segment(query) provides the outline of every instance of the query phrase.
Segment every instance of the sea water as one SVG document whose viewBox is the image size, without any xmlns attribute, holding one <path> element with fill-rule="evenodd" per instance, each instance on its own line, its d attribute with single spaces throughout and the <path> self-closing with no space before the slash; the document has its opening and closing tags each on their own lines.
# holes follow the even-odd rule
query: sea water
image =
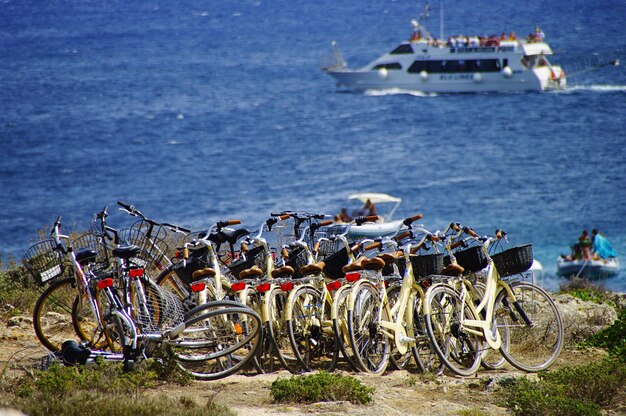
<svg viewBox="0 0 626 416">
<path fill-rule="evenodd" d="M 404 199 L 396 217 L 423 214 L 422 225 L 435 231 L 456 220 L 486 235 L 499 227 L 507 231 L 511 245 L 533 242 L 535 257 L 544 265 L 543 285 L 557 287 L 556 258 L 573 244 L 582 229 L 600 228 L 622 256 L 626 256 L 626 73 L 622 66 L 586 72 L 594 65 L 618 58 L 624 62 L 626 5 L 623 1 L 539 1 L 531 4 L 485 0 L 444 3 L 443 35 L 485 35 L 515 32 L 521 38 L 540 26 L 556 56 L 549 58 L 571 74 L 566 91 L 542 93 L 440 95 L 393 90 L 362 93 L 343 92 L 319 67 L 331 54 L 330 42 L 335 39 L 351 67 L 361 66 L 410 37 L 410 19 L 420 16 L 422 3 L 407 1 L 183 1 L 0 1 L 0 208 L 0 255 L 19 259 L 31 242 L 61 214 L 67 228 L 86 228 L 93 214 L 109 204 L 112 226 L 129 220 L 115 212 L 117 199 L 132 203 L 150 217 L 201 229 L 220 219 L 239 218 L 252 230 L 274 210 L 297 209 L 333 214 L 346 204 L 346 196 L 354 192 L 385 192 Z M 440 36 L 439 4 L 434 2 L 427 26 L 435 36 Z M 611 289 L 626 291 L 626 271 L 605 283 Z"/>
</svg>

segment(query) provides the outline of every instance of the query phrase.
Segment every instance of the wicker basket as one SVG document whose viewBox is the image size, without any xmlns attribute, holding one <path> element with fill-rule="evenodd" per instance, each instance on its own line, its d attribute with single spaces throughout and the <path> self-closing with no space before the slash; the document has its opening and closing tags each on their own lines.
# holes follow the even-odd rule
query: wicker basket
<svg viewBox="0 0 626 416">
<path fill-rule="evenodd" d="M 530 269 L 533 261 L 532 244 L 526 244 L 526 245 L 515 247 L 493 255 L 491 257 L 498 272 L 501 277 L 506 277 L 522 273 Z"/>
<path fill-rule="evenodd" d="M 342 270 L 343 266 L 349 263 L 349 258 L 347 250 L 345 247 L 340 250 L 330 255 L 324 259 L 325 266 L 323 270 L 327 278 L 340 279 L 345 277 L 345 274 Z"/>
<path fill-rule="evenodd" d="M 456 259 L 458 264 L 463 267 L 466 271 L 475 273 L 487 267 L 488 263 L 487 258 L 484 253 L 481 246 L 473 246 L 466 249 L 458 251 L 453 254 Z"/>
<path fill-rule="evenodd" d="M 256 246 L 251 249 L 246 253 L 245 258 L 242 257 L 234 261 L 228 266 L 230 271 L 234 277 L 238 279 L 241 272 L 254 266 L 255 265 L 259 266 L 261 269 L 265 270 L 265 263 L 264 248 L 261 246 Z"/>
<path fill-rule="evenodd" d="M 411 255 L 410 258 L 413 270 L 414 277 L 422 277 L 434 274 L 440 274 L 444 267 L 444 253 L 433 253 L 435 254 L 419 255 Z"/>
<path fill-rule="evenodd" d="M 57 250 L 56 242 L 52 240 L 44 240 L 30 247 L 25 254 L 23 258 L 23 265 L 33 277 L 38 285 L 43 285 L 63 275 L 64 269 L 63 258 Z"/>
</svg>

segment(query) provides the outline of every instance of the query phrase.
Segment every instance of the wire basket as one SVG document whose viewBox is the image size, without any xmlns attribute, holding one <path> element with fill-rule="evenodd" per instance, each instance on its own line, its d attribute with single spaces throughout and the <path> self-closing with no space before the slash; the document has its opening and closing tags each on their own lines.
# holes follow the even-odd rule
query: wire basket
<svg viewBox="0 0 626 416">
<path fill-rule="evenodd" d="M 307 265 L 309 261 L 308 256 L 308 252 L 302 247 L 297 247 L 292 249 L 289 253 L 288 261 L 285 262 L 286 265 L 292 267 L 295 272 L 292 278 L 298 278 L 303 277 L 299 271 L 301 267 Z"/>
<path fill-rule="evenodd" d="M 500 277 L 506 277 L 522 273 L 530 269 L 533 261 L 532 243 L 520 246 L 511 248 L 491 256 L 492 259 Z"/>
<path fill-rule="evenodd" d="M 433 253 L 435 254 L 417 255 L 410 255 L 411 264 L 413 269 L 413 273 L 415 277 L 423 277 L 436 274 L 440 274 L 443 270 L 444 266 L 444 253 Z"/>
<path fill-rule="evenodd" d="M 189 258 L 186 262 L 180 261 L 173 266 L 173 269 L 178 277 L 185 283 L 189 284 L 193 282 L 193 273 L 198 270 L 204 269 L 208 266 L 207 259 L 208 251 L 208 247 L 203 247 L 193 250 L 189 250 Z"/>
<path fill-rule="evenodd" d="M 105 271 L 110 266 L 110 258 L 109 253 L 105 239 L 99 234 L 91 232 L 86 232 L 72 240 L 72 245 L 76 252 L 82 249 L 89 249 L 96 253 L 96 258 L 90 265 L 91 269 L 95 272 Z"/>
<path fill-rule="evenodd" d="M 264 248 L 261 246 L 256 246 L 249 250 L 245 255 L 234 261 L 228 266 L 230 271 L 234 277 L 238 279 L 241 272 L 254 266 L 255 265 L 259 267 L 265 271 L 266 266 L 265 261 Z"/>
<path fill-rule="evenodd" d="M 43 285 L 63 275 L 64 271 L 63 257 L 57 249 L 57 245 L 55 241 L 51 240 L 44 240 L 32 246 L 28 249 L 23 257 L 22 263 L 27 270 L 33 277 L 38 285 Z"/>
<path fill-rule="evenodd" d="M 347 265 L 349 261 L 349 256 L 346 248 L 345 247 L 340 250 L 326 257 L 324 260 L 325 265 L 323 270 L 327 278 L 337 279 L 344 278 L 346 274 L 342 271 L 343 266 Z"/>
<path fill-rule="evenodd" d="M 131 259 L 131 262 L 139 266 L 147 268 L 155 267 L 162 270 L 164 261 L 169 249 L 167 244 L 164 239 L 166 233 L 159 227 L 154 228 L 152 233 L 149 238 L 144 231 L 145 227 L 132 225 L 133 227 L 120 230 L 118 234 L 120 241 L 138 246 L 141 249 L 136 258 Z"/>
<path fill-rule="evenodd" d="M 455 257 L 458 264 L 463 267 L 466 271 L 474 273 L 479 271 L 487 267 L 488 263 L 487 258 L 484 253 L 481 246 L 476 245 L 466 249 L 460 250 L 454 253 L 454 257 Z"/>
</svg>

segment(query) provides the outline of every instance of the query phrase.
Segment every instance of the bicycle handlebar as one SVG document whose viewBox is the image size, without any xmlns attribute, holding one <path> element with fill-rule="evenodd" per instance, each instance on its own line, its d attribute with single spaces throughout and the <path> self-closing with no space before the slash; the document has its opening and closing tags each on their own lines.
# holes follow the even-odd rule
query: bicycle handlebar
<svg viewBox="0 0 626 416">
<path fill-rule="evenodd" d="M 354 223 L 358 226 L 363 224 L 367 222 L 374 222 L 378 220 L 380 216 L 376 215 L 372 215 L 374 216 L 360 216 L 353 219 Z"/>
</svg>

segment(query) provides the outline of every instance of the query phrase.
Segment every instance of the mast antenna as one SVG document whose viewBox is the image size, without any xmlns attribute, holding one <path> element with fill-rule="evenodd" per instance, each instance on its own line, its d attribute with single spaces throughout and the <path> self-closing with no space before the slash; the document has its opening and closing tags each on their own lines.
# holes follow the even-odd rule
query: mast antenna
<svg viewBox="0 0 626 416">
<path fill-rule="evenodd" d="M 441 2 L 440 5 L 440 39 L 443 40 L 444 38 L 444 11 L 443 2 Z"/>
</svg>

